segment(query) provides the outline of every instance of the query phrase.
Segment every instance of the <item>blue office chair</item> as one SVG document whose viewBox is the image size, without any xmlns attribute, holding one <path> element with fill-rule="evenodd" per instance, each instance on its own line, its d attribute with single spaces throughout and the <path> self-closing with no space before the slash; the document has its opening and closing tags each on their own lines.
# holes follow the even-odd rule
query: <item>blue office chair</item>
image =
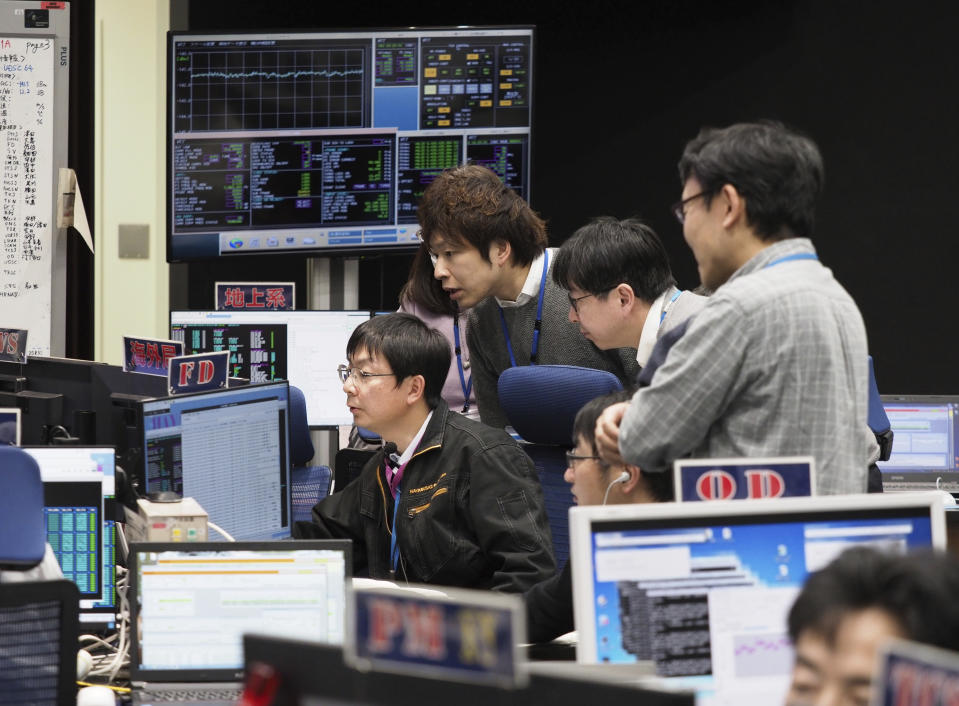
<svg viewBox="0 0 959 706">
<path fill-rule="evenodd" d="M 873 358 L 869 355 L 868 360 L 869 386 L 868 405 L 868 425 L 875 434 L 880 447 L 880 460 L 884 461 L 889 459 L 892 450 L 893 434 L 890 423 L 880 396 L 874 370 Z"/>
<path fill-rule="evenodd" d="M 0 449 L 0 568 L 16 570 L 28 570 L 38 565 L 44 557 L 46 542 L 46 533 L 44 517 L 44 498 L 39 466 L 34 458 L 20 448 L 3 445 Z"/>
<path fill-rule="evenodd" d="M 327 466 L 308 466 L 315 453 L 310 435 L 305 397 L 299 388 L 290 385 L 289 414 L 291 469 L 292 518 L 294 522 L 310 520 L 312 507 L 329 493 L 332 476 L 332 470 Z"/>
<path fill-rule="evenodd" d="M 623 389 L 620 381 L 609 372 L 575 366 L 553 365 L 512 367 L 502 373 L 498 382 L 499 400 L 510 424 L 521 438 L 523 447 L 534 463 L 541 482 L 552 535 L 554 552 L 559 566 L 566 562 L 569 552 L 568 510 L 572 503 L 570 488 L 563 478 L 566 467 L 565 452 L 573 446 L 572 432 L 575 416 L 582 406 L 596 397 Z"/>
<path fill-rule="evenodd" d="M 868 371 L 869 379 L 867 423 L 874 434 L 880 450 L 878 461 L 888 461 L 892 451 L 894 434 L 879 393 L 874 371 L 873 358 L 868 356 Z M 883 492 L 882 477 L 881 472 L 877 464 L 871 464 L 868 470 L 867 481 L 867 492 L 872 493 Z"/>
</svg>

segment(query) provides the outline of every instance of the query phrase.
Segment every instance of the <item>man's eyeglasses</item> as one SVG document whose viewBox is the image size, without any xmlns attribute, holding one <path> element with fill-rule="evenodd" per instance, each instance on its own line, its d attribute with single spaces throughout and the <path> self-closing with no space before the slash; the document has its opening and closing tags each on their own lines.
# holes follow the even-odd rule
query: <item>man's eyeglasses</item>
<svg viewBox="0 0 959 706">
<path fill-rule="evenodd" d="M 578 302 L 588 297 L 595 296 L 591 293 L 589 293 L 575 298 L 570 295 L 568 297 L 570 305 L 574 311 L 578 314 L 579 312 L 578 306 L 579 306 Z"/>
<path fill-rule="evenodd" d="M 392 373 L 372 373 L 364 371 L 341 364 L 337 368 L 337 374 L 341 382 L 346 383 L 352 377 L 354 384 L 361 385 L 371 378 L 385 376 L 392 376 L 396 374 Z"/>
<path fill-rule="evenodd" d="M 588 455 L 577 455 L 569 451 L 565 454 L 567 465 L 568 467 L 573 468 L 577 462 L 585 460 L 592 460 L 601 461 L 600 456 Z"/>
<path fill-rule="evenodd" d="M 691 201 L 701 197 L 706 197 L 712 195 L 713 190 L 705 190 L 684 199 L 674 204 L 671 208 L 672 212 L 680 224 L 684 224 L 686 216 L 685 209 L 685 205 Z"/>
</svg>

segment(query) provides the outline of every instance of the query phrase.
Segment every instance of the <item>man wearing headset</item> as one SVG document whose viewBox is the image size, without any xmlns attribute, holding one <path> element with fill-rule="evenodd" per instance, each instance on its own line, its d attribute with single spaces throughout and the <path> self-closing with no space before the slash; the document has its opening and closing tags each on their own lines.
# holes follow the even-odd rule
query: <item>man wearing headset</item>
<svg viewBox="0 0 959 706">
<path fill-rule="evenodd" d="M 567 468 L 564 477 L 570 485 L 576 504 L 587 505 L 666 502 L 674 500 L 672 473 L 645 473 L 635 465 L 607 464 L 599 458 L 594 435 L 596 422 L 601 413 L 610 405 L 629 400 L 632 392 L 623 390 L 602 396 L 590 401 L 579 410 L 574 422 L 573 435 L 576 445 L 567 455 Z M 544 642 L 573 630 L 573 617 L 571 567 L 568 561 L 560 573 L 530 588 L 524 595 L 527 608 L 528 636 L 531 642 Z"/>
</svg>

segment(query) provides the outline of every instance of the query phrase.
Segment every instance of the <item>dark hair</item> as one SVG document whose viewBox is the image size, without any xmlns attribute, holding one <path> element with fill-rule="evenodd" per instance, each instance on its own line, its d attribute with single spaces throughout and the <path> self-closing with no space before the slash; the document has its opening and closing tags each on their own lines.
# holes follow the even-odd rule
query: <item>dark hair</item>
<svg viewBox="0 0 959 706">
<path fill-rule="evenodd" d="M 573 441 L 582 438 L 589 444 L 593 454 L 598 456 L 598 449 L 595 442 L 595 428 L 598 418 L 607 407 L 620 402 L 628 402 L 632 398 L 634 391 L 629 389 L 624 389 L 600 396 L 589 401 L 580 409 L 574 420 L 572 436 Z M 669 502 L 674 500 L 674 485 L 672 473 L 666 472 L 647 472 L 640 469 L 642 479 L 653 498 L 658 502 Z M 603 469 L 608 468 L 608 464 L 602 462 Z"/>
<path fill-rule="evenodd" d="M 346 354 L 350 360 L 358 349 L 363 348 L 373 357 L 382 357 L 387 361 L 396 377 L 396 387 L 405 379 L 414 375 L 423 375 L 425 382 L 424 398 L 431 409 L 435 408 L 439 403 L 451 362 L 451 351 L 449 342 L 440 332 L 427 326 L 424 322 L 414 315 L 405 313 L 393 313 L 376 316 L 358 326 L 352 333 L 347 345 Z"/>
<path fill-rule="evenodd" d="M 789 613 L 788 626 L 791 639 L 795 644 L 803 632 L 810 629 L 832 643 L 842 620 L 851 613 L 873 608 L 882 610 L 899 623 L 908 639 L 952 650 L 959 650 L 959 603 L 955 600 L 959 592 L 959 562 L 951 556 L 926 552 L 907 555 L 888 554 L 866 547 L 854 547 L 844 552 L 824 568 L 810 575 Z"/>
<path fill-rule="evenodd" d="M 573 286 L 599 297 L 606 297 L 609 291 L 621 283 L 627 283 L 639 298 L 647 302 L 653 301 L 675 283 L 669 264 L 668 256 L 659 238 L 652 228 L 635 218 L 620 220 L 610 217 L 600 217 L 581 227 L 562 245 L 555 257 L 552 274 L 555 283 L 568 290 Z"/>
<path fill-rule="evenodd" d="M 434 314 L 453 316 L 459 310 L 456 304 L 442 288 L 442 283 L 433 276 L 434 270 L 427 246 L 424 242 L 417 251 L 412 262 L 408 279 L 401 290 L 399 297 L 399 303 L 410 302 Z"/>
<path fill-rule="evenodd" d="M 464 242 L 478 249 L 483 258 L 489 261 L 489 251 L 493 241 L 502 240 L 510 243 L 514 265 L 527 266 L 546 248 L 547 240 L 545 223 L 518 194 L 504 184 L 494 172 L 485 167 L 469 164 L 443 171 L 426 189 L 418 205 L 417 215 L 421 228 L 420 237 L 428 244 L 434 235 L 440 234 L 455 241 Z"/>
<path fill-rule="evenodd" d="M 705 128 L 687 144 L 679 164 L 680 179 L 683 184 L 691 177 L 696 178 L 705 195 L 706 206 L 725 184 L 733 185 L 745 201 L 746 219 L 761 240 L 775 240 L 793 237 L 812 237 L 815 219 L 815 202 L 822 188 L 824 173 L 822 157 L 815 143 L 809 138 L 774 122 L 736 124 L 722 129 Z"/>
</svg>

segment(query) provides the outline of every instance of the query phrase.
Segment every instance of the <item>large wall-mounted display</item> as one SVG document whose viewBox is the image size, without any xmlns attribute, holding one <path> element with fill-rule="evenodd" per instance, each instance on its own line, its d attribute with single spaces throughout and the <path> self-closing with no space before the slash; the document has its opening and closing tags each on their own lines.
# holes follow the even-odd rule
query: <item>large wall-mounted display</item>
<svg viewBox="0 0 959 706">
<path fill-rule="evenodd" d="M 381 251 L 411 249 L 417 245 L 416 204 L 429 182 L 443 169 L 467 162 L 487 165 L 524 198 L 530 198 L 533 28 L 469 28 L 452 29 L 241 34 L 170 33 L 168 52 L 168 229 L 167 258 L 170 262 L 242 254 Z"/>
</svg>

